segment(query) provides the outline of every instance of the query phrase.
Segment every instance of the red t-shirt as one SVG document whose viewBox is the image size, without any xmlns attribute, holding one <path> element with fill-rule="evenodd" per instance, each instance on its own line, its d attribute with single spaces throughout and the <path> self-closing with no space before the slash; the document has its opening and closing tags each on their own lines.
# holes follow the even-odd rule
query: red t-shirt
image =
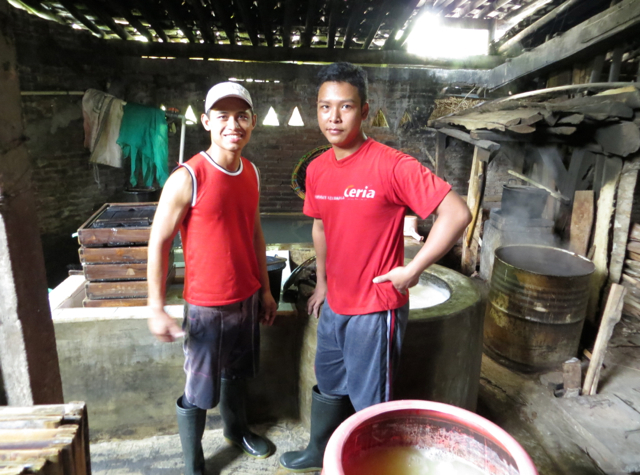
<svg viewBox="0 0 640 475">
<path fill-rule="evenodd" d="M 414 158 L 369 138 L 355 153 L 341 160 L 336 159 L 333 149 L 329 149 L 310 164 L 307 170 L 304 214 L 323 221 L 327 246 L 326 268 L 328 289 L 327 298 L 332 310 L 342 315 L 358 315 L 399 308 L 408 301 L 408 295 L 401 295 L 390 282 L 374 284 L 372 280 L 396 267 L 404 265 L 403 220 L 407 206 L 424 219 L 436 209 L 452 187 L 433 174 Z"/>
<path fill-rule="evenodd" d="M 258 263 L 253 244 L 255 219 L 259 198 L 259 180 L 257 170 L 251 162 L 242 157 L 238 171 L 230 172 L 217 164 L 204 151 L 182 165 L 191 174 L 193 186 L 193 196 L 191 205 L 180 227 L 185 263 L 184 299 L 193 305 L 206 306 L 221 306 L 243 301 L 252 295 L 261 287 Z"/>
</svg>

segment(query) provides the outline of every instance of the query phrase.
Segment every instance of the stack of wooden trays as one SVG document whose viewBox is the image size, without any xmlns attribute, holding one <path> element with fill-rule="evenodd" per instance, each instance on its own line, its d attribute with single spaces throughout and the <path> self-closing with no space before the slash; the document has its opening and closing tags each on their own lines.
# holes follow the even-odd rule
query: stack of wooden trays
<svg viewBox="0 0 640 475">
<path fill-rule="evenodd" d="M 84 307 L 145 306 L 148 294 L 147 275 L 147 246 L 157 203 L 106 203 L 78 229 L 78 238 L 81 246 L 79 253 L 86 281 L 86 297 L 83 302 Z M 175 272 L 172 253 L 170 257 L 167 286 L 171 283 Z"/>
<path fill-rule="evenodd" d="M 87 414 L 84 402 L 73 402 L 65 405 L 48 405 L 24 407 L 9 406 L 0 408 L 0 474 L 7 475 L 38 474 L 43 475 L 91 475 Z"/>
</svg>

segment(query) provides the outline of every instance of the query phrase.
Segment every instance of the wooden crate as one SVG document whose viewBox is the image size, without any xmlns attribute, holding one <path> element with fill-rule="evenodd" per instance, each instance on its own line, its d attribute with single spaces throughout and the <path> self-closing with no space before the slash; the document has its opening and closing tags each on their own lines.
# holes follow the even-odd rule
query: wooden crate
<svg viewBox="0 0 640 475">
<path fill-rule="evenodd" d="M 46 475 L 91 475 L 91 470 L 89 448 L 88 425 L 86 405 L 82 402 L 74 402 L 63 405 L 45 405 L 25 407 L 16 407 L 12 406 L 0 407 L 0 474 L 5 475 L 33 474 Z"/>
<path fill-rule="evenodd" d="M 81 245 L 88 248 L 108 246 L 115 247 L 147 245 L 149 238 L 151 226 L 158 203 L 106 203 L 83 224 L 78 230 L 78 240 Z"/>
<path fill-rule="evenodd" d="M 126 306 L 145 306 L 148 295 L 148 284 L 146 280 L 140 280 L 136 281 L 91 282 L 85 284 L 86 297 L 83 302 L 83 307 L 103 307 Z M 175 277 L 175 267 L 171 266 L 168 272 L 166 284 L 167 288 L 172 283 Z"/>
<path fill-rule="evenodd" d="M 92 248 L 80 247 L 79 252 L 80 262 L 83 264 L 109 264 L 132 263 L 146 263 L 148 248 L 145 246 L 137 247 L 114 247 Z"/>
<path fill-rule="evenodd" d="M 87 262 L 83 263 L 83 267 L 85 279 L 92 282 L 121 281 L 127 281 L 146 280 L 147 276 L 146 247 L 144 247 L 145 253 L 145 261 L 141 263 L 119 262 L 112 261 L 109 263 L 91 263 Z M 120 249 L 137 249 L 135 248 L 85 248 L 89 251 L 94 251 Z M 171 269 L 174 263 L 174 254 L 172 249 L 169 255 L 168 268 Z M 132 256 L 132 251 L 127 251 L 117 255 L 114 259 L 123 259 L 123 256 Z M 142 257 L 141 252 L 136 256 Z M 103 258 L 106 255 L 102 254 Z"/>
</svg>

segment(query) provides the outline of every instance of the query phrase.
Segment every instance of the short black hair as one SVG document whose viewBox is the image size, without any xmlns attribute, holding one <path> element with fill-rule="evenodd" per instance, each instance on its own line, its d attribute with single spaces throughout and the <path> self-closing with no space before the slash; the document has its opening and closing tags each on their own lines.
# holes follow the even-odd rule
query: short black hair
<svg viewBox="0 0 640 475">
<path fill-rule="evenodd" d="M 337 62 L 321 68 L 318 74 L 317 93 L 319 92 L 321 86 L 326 82 L 346 82 L 357 88 L 361 101 L 361 106 L 367 102 L 368 92 L 368 86 L 367 73 L 363 68 L 347 62 Z"/>
</svg>

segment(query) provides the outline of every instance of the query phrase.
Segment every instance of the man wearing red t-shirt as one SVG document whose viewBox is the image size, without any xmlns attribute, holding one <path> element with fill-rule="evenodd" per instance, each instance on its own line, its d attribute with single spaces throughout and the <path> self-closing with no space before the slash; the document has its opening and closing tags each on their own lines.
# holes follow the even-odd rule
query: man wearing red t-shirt
<svg viewBox="0 0 640 475">
<path fill-rule="evenodd" d="M 271 444 L 248 429 L 245 408 L 245 380 L 257 372 L 260 340 L 258 306 L 263 305 L 262 321 L 269 324 L 273 321 L 277 306 L 270 291 L 266 262 L 266 253 L 259 212 L 259 175 L 256 167 L 240 155 L 249 140 L 257 119 L 249 92 L 237 83 L 224 82 L 209 89 L 201 121 L 211 138 L 211 146 L 180 166 L 166 181 L 155 215 L 148 247 L 149 329 L 159 340 L 169 342 L 184 335 L 186 386 L 175 404 L 186 475 L 203 475 L 205 466 L 201 440 L 205 426 L 206 410 L 219 405 L 226 439 L 254 458 L 265 458 L 271 454 Z M 185 263 L 185 310 L 182 330 L 164 310 L 165 281 L 170 247 L 179 229 L 181 234 Z"/>
<path fill-rule="evenodd" d="M 408 289 L 417 284 L 421 273 L 445 254 L 461 236 L 471 217 L 467 206 L 451 187 L 410 156 L 365 137 L 361 126 L 368 114 L 366 73 L 363 69 L 348 63 L 336 63 L 323 68 L 319 74 L 317 111 L 319 127 L 333 147 L 308 165 L 304 213 L 314 218 L 312 235 L 317 256 L 317 286 L 308 303 L 308 312 L 317 317 L 321 308 L 315 366 L 317 382 L 312 394 L 311 437 L 306 450 L 286 453 L 279 459 L 282 466 L 293 471 L 320 470 L 325 447 L 330 435 L 350 413 L 390 399 L 393 381 L 408 317 Z M 437 218 L 423 247 L 409 264 L 404 265 L 403 221 L 407 207 L 424 218 L 435 212 Z"/>
</svg>

